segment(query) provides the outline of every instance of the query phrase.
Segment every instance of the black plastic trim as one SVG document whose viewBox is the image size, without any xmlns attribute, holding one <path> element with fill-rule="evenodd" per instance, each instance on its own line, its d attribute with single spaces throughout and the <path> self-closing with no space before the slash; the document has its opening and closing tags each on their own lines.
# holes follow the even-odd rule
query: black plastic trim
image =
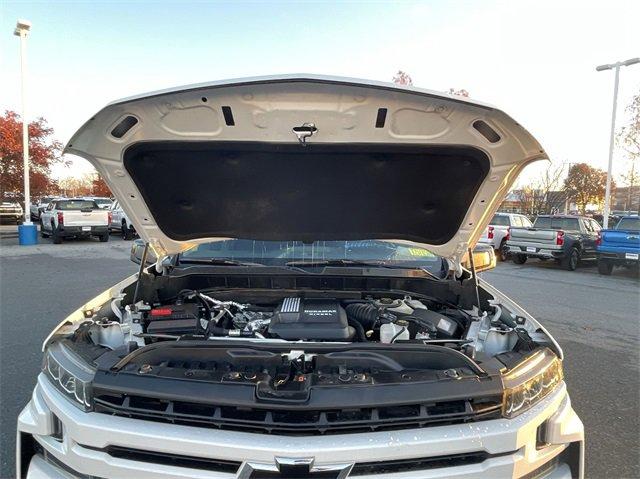
<svg viewBox="0 0 640 479">
<path fill-rule="evenodd" d="M 235 122 L 232 110 L 230 106 L 222 106 L 222 112 L 224 117 L 225 123 L 228 126 L 235 126 Z"/>
<path fill-rule="evenodd" d="M 101 452 L 105 452 L 112 457 L 122 459 L 155 464 L 170 466 L 190 468 L 232 474 L 236 473 L 240 467 L 241 461 L 220 460 L 202 457 L 190 456 L 154 451 L 112 445 L 105 448 L 95 448 L 90 446 L 80 445 L 84 448 Z"/>
<path fill-rule="evenodd" d="M 119 139 L 123 137 L 126 133 L 138 123 L 138 119 L 133 116 L 129 115 L 124 118 L 115 126 L 111 132 L 112 136 Z"/>
</svg>

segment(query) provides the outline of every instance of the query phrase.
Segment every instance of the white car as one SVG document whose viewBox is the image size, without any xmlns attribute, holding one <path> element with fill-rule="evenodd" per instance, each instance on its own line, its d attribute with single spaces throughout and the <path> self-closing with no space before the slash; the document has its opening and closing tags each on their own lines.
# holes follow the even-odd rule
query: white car
<svg viewBox="0 0 640 479">
<path fill-rule="evenodd" d="M 101 242 L 107 242 L 109 238 L 108 226 L 110 222 L 111 213 L 100 208 L 94 200 L 80 199 L 56 199 L 50 203 L 40 216 L 40 232 L 42 237 L 52 237 L 54 244 L 61 244 L 63 239 L 72 237 L 79 238 L 84 238 L 97 235 Z"/>
<path fill-rule="evenodd" d="M 22 206 L 17 202 L 9 201 L 2 201 L 0 204 L 0 221 L 10 221 L 16 224 L 21 224 L 23 219 L 24 213 Z"/>
<path fill-rule="evenodd" d="M 521 214 L 496 212 L 490 223 L 484 231 L 479 240 L 480 243 L 491 245 L 496 252 L 496 257 L 502 261 L 506 261 L 509 255 L 507 243 L 510 237 L 510 232 L 512 227 L 521 227 L 528 228 L 533 225 L 527 216 Z"/>
<path fill-rule="evenodd" d="M 136 235 L 135 228 L 120 205 L 118 200 L 114 200 L 109 209 L 111 213 L 111 218 L 109 226 L 109 231 L 120 231 L 124 240 L 129 240 L 131 239 Z"/>
<path fill-rule="evenodd" d="M 447 94 L 384 83 L 319 76 L 280 76 L 196 85 L 129 98 L 104 107 L 72 137 L 64 152 L 86 157 L 107 181 L 140 235 L 144 250 L 134 243 L 134 258 L 141 262 L 140 271 L 84 304 L 56 327 L 43 344 L 44 362 L 32 398 L 18 417 L 17 468 L 23 477 L 186 478 L 330 477 L 395 478 L 583 478 L 584 427 L 572 407 L 562 371 L 563 350 L 544 327 L 517 304 L 461 265 L 524 164 L 546 157 L 541 145 L 517 122 L 497 108 Z"/>
</svg>

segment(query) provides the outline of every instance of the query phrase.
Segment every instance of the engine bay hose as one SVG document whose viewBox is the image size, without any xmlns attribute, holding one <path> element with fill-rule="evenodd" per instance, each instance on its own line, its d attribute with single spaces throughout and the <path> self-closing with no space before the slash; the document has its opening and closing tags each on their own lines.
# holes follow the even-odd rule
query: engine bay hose
<svg viewBox="0 0 640 479">
<path fill-rule="evenodd" d="M 345 310 L 348 317 L 353 319 L 360 324 L 362 328 L 369 330 L 373 329 L 379 317 L 378 309 L 372 304 L 367 302 L 359 302 L 345 305 Z"/>
</svg>

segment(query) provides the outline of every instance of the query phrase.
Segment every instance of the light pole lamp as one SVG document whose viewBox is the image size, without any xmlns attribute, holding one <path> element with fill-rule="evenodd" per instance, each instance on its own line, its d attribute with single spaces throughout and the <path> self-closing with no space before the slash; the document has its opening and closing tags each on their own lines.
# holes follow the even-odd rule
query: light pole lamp
<svg viewBox="0 0 640 479">
<path fill-rule="evenodd" d="M 596 71 L 615 70 L 614 88 L 612 114 L 609 151 L 608 166 L 605 196 L 605 200 L 603 220 L 603 227 L 608 229 L 608 223 L 610 211 L 611 182 L 612 176 L 612 168 L 615 134 L 615 127 L 619 78 L 620 67 L 625 66 L 630 66 L 634 64 L 640 63 L 640 58 L 636 57 L 623 61 L 610 64 L 601 65 L 596 67 Z"/>
<path fill-rule="evenodd" d="M 13 34 L 20 37 L 21 78 L 21 97 L 22 109 L 23 131 L 23 160 L 24 182 L 24 204 L 25 208 L 24 213 L 25 217 L 24 224 L 19 226 L 19 241 L 21 245 L 28 245 L 37 243 L 37 234 L 35 225 L 32 224 L 30 218 L 30 192 L 29 169 L 29 148 L 28 125 L 26 102 L 26 40 L 31 28 L 31 22 L 24 20 L 18 20 Z"/>
</svg>

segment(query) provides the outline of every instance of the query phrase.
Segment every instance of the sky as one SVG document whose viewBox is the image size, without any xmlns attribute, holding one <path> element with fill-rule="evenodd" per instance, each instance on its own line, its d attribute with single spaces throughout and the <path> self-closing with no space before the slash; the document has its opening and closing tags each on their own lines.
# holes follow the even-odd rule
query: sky
<svg viewBox="0 0 640 479">
<path fill-rule="evenodd" d="M 286 73 L 314 73 L 390 81 L 399 69 L 410 73 L 415 86 L 436 90 L 466 89 L 474 99 L 497 105 L 521 123 L 539 140 L 554 162 L 586 162 L 602 169 L 607 167 L 614 76 L 612 71 L 596 72 L 595 66 L 640 56 L 640 1 L 454 1 L 335 2 L 253 1 L 28 1 L 0 0 L 0 110 L 20 110 L 19 39 L 11 34 L 18 18 L 31 20 L 33 27 L 28 42 L 28 105 L 30 117 L 43 116 L 55 130 L 55 137 L 64 143 L 93 114 L 114 99 L 173 86 L 231 78 Z M 640 64 L 621 69 L 617 124 L 625 123 L 625 107 L 640 89 Z M 92 171 L 87 161 L 77 158 L 69 168 L 56 168 L 54 175 L 61 177 Z M 627 167 L 622 150 L 615 151 L 614 174 L 621 174 Z M 520 182 L 536 176 L 544 165 L 532 165 Z"/>
</svg>

